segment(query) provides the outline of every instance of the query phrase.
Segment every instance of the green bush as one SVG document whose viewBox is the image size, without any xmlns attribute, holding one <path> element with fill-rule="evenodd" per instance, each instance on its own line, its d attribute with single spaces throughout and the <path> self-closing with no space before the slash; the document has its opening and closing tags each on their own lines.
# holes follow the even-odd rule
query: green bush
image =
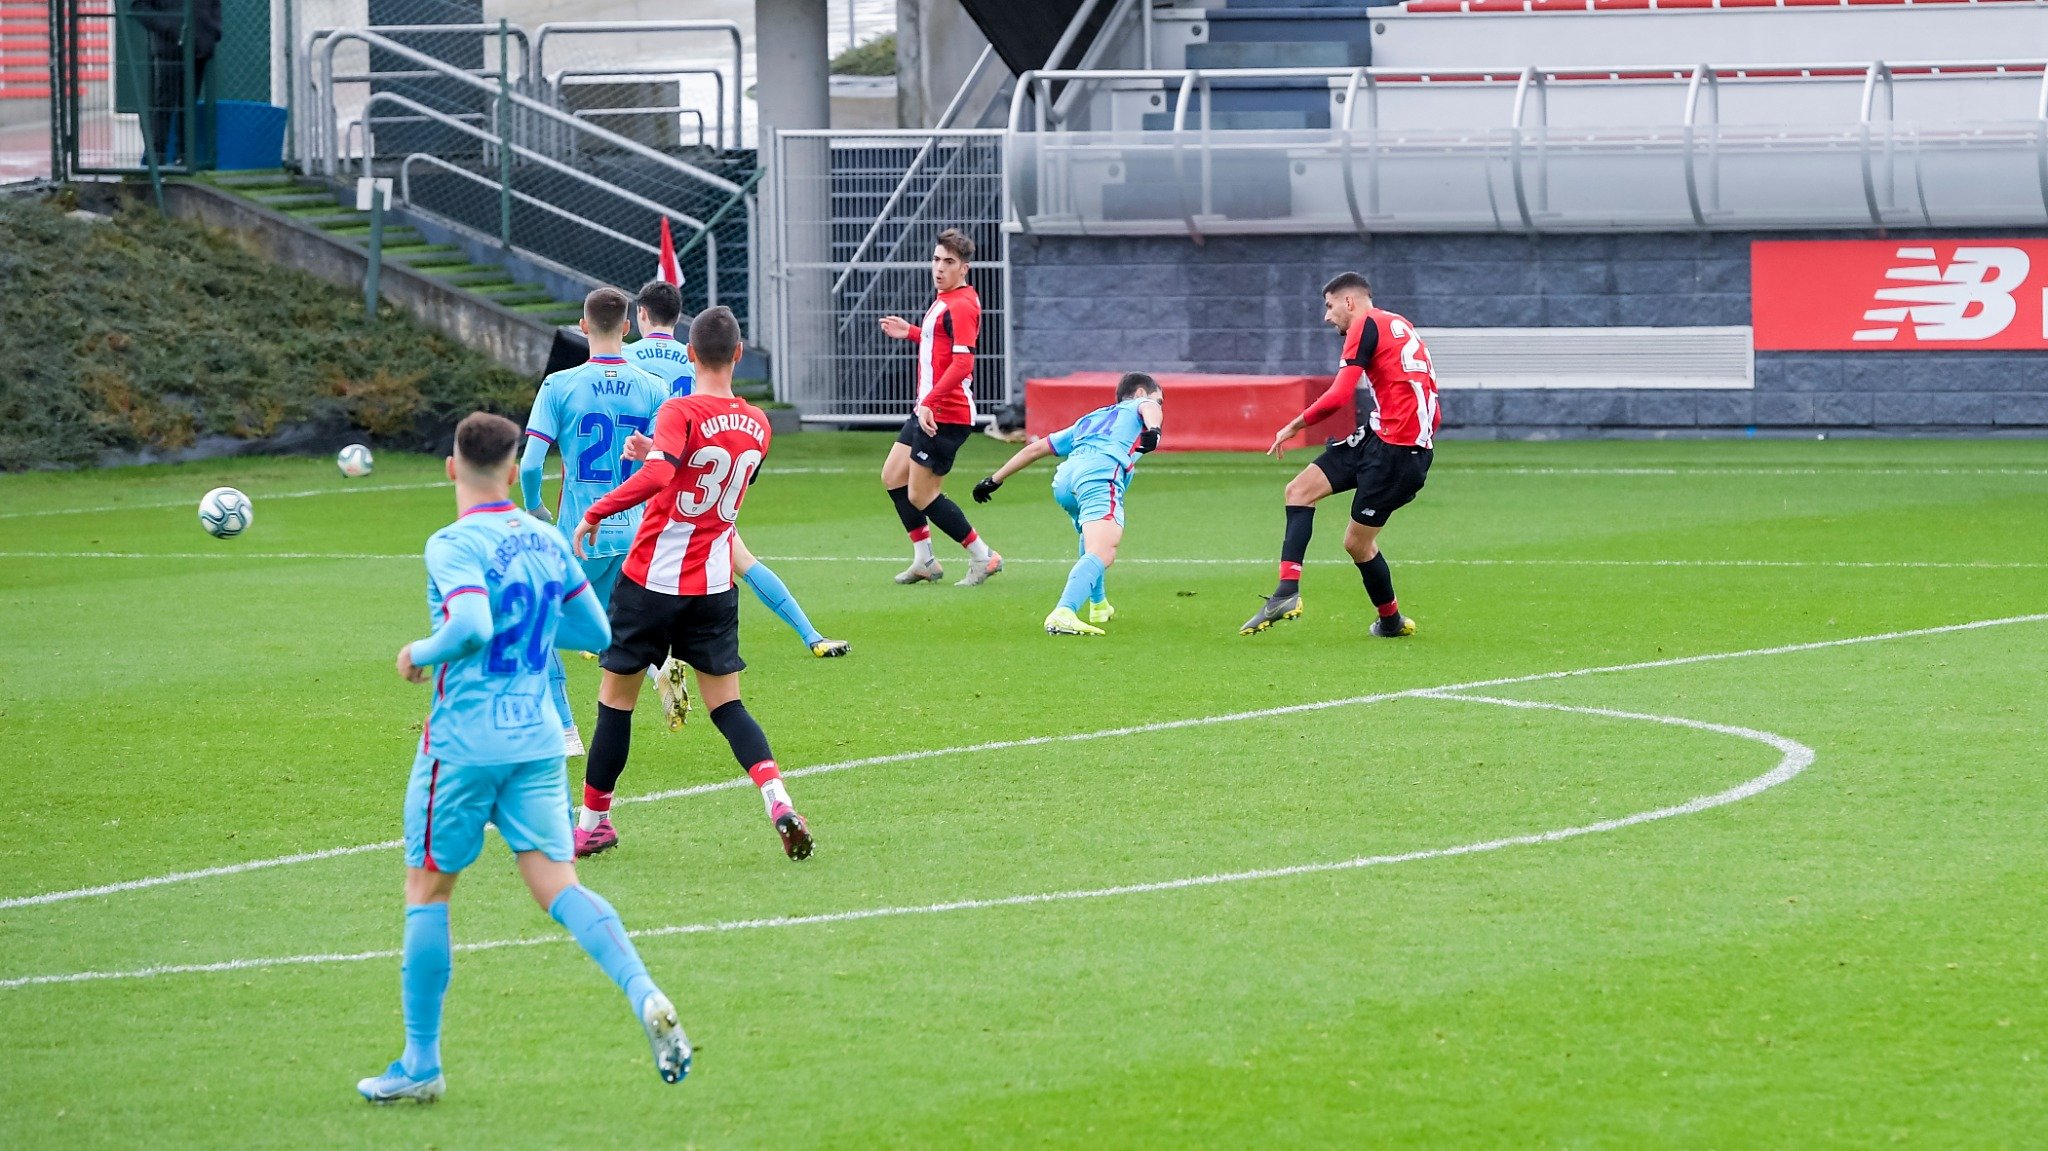
<svg viewBox="0 0 2048 1151">
<path fill-rule="evenodd" d="M 830 61 L 830 74 L 845 76 L 895 76 L 898 70 L 896 56 L 896 37 L 893 32 L 874 37 L 867 41 L 843 51 Z"/>
<path fill-rule="evenodd" d="M 105 224 L 67 218 L 60 203 L 0 198 L 0 415 L 0 469 L 92 464 L 108 451 L 175 451 L 211 435 L 258 441 L 299 426 L 361 429 L 388 447 L 426 448 L 463 414 L 481 408 L 521 417 L 534 393 L 532 383 L 386 307 L 375 324 L 365 322 L 360 296 L 248 254 L 225 234 L 134 209 Z"/>
</svg>

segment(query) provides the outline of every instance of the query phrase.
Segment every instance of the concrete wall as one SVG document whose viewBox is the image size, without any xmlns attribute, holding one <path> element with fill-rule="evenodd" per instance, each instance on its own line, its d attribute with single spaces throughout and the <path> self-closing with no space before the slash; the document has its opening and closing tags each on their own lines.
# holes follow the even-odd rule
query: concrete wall
<svg viewBox="0 0 2048 1151">
<path fill-rule="evenodd" d="M 1358 270 L 1374 282 L 1376 302 L 1427 327 L 1750 325 L 1749 245 L 1753 238 L 1916 238 L 1900 231 L 1884 237 L 1848 233 L 1540 236 L 1533 237 L 1433 235 L 1218 237 L 1198 246 L 1184 238 L 1012 238 L 1016 379 L 1087 369 L 1329 374 L 1337 366 L 1338 337 L 1321 323 L 1320 285 L 1339 270 Z M 1792 434 L 1825 431 L 2048 434 L 2048 352 L 1757 352 L 1754 391 L 1456 390 L 1443 396 L 1445 426 L 1468 436 Z M 1999 237 L 2041 234 L 2002 229 Z"/>
</svg>

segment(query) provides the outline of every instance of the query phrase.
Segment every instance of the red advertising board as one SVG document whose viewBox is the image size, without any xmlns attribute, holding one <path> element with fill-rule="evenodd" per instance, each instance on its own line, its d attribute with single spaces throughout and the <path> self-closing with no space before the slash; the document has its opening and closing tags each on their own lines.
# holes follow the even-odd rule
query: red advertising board
<svg viewBox="0 0 2048 1151">
<path fill-rule="evenodd" d="M 1752 310 L 1755 348 L 1763 350 L 2048 350 L 2048 240 L 1969 239 L 1933 241 L 1757 241 L 1752 244 Z"/>
</svg>

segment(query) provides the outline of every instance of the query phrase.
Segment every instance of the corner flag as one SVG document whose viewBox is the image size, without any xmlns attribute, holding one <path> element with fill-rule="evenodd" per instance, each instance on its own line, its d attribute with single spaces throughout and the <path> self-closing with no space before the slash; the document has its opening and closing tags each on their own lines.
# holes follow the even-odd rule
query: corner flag
<svg viewBox="0 0 2048 1151">
<path fill-rule="evenodd" d="M 657 278 L 670 284 L 680 286 L 683 280 L 668 218 L 663 216 L 660 222 L 660 245 Z"/>
</svg>

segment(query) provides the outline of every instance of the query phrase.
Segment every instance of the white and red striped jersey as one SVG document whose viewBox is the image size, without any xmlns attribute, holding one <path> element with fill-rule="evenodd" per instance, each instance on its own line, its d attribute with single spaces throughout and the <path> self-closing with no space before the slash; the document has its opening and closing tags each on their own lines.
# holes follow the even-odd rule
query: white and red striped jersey
<svg viewBox="0 0 2048 1151">
<path fill-rule="evenodd" d="M 1406 317 L 1378 308 L 1367 308 L 1358 316 L 1346 334 L 1339 370 L 1332 386 L 1303 413 L 1303 424 L 1313 424 L 1341 408 L 1344 399 L 1352 395 L 1361 376 L 1368 382 L 1375 406 L 1358 424 L 1390 445 L 1430 448 L 1441 421 L 1438 388 L 1428 350 Z"/>
<path fill-rule="evenodd" d="M 606 506 L 616 500 L 627 506 L 644 498 L 646 505 L 636 537 L 623 567 L 624 576 L 652 591 L 675 595 L 714 595 L 733 588 L 732 542 L 740 505 L 768 450 L 771 435 L 765 414 L 742 398 L 699 394 L 670 398 L 659 408 L 653 431 L 654 448 L 648 462 L 663 461 L 674 470 L 653 494 L 638 490 L 639 475 L 591 508 L 589 516 L 600 519 L 621 509 Z"/>
<path fill-rule="evenodd" d="M 937 423 L 944 424 L 973 424 L 977 420 L 972 388 L 972 368 L 982 310 L 976 289 L 964 282 L 960 287 L 938 294 L 918 327 L 912 330 L 911 339 L 917 344 L 918 364 L 917 404 L 930 408 Z"/>
</svg>

